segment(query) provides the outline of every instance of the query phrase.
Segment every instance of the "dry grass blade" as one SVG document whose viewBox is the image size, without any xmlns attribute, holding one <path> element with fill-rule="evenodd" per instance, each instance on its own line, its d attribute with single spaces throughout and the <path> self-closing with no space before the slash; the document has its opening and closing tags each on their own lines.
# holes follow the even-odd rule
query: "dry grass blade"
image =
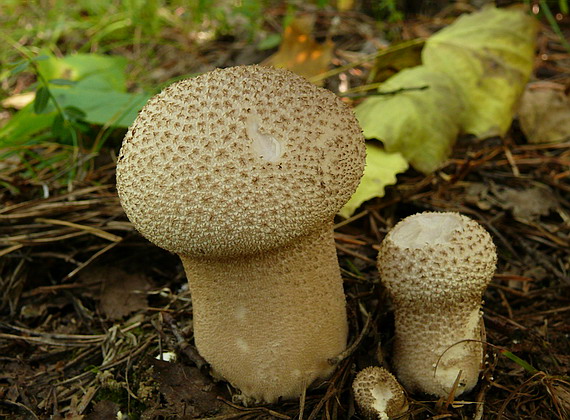
<svg viewBox="0 0 570 420">
<path fill-rule="evenodd" d="M 102 343 L 107 338 L 107 334 L 88 335 L 70 334 L 63 334 L 47 333 L 39 331 L 35 331 L 20 327 L 3 323 L 0 323 L 0 328 L 17 331 L 20 335 L 0 333 L 0 338 L 16 340 L 20 340 L 57 346 L 88 346 L 92 344 Z M 120 330 L 123 334 L 140 327 L 141 323 L 140 321 Z"/>
<path fill-rule="evenodd" d="M 98 228 L 91 226 L 87 226 L 79 224 L 66 221 L 51 219 L 42 218 L 38 218 L 34 220 L 39 223 L 51 224 L 58 225 L 66 226 L 90 233 L 94 235 L 113 242 L 118 242 L 123 239 L 119 236 L 115 235 Z"/>
</svg>

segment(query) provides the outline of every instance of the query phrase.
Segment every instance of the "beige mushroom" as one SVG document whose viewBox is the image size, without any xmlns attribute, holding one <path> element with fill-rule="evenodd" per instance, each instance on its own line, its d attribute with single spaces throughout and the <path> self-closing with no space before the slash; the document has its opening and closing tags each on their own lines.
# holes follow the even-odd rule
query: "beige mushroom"
<svg viewBox="0 0 570 420">
<path fill-rule="evenodd" d="M 377 366 L 372 366 L 359 371 L 353 382 L 352 387 L 356 405 L 363 416 L 368 420 L 387 420 L 396 417 L 403 420 L 409 418 L 406 416 L 402 416 L 408 409 L 408 402 L 404 390 L 393 375 L 385 369 Z"/>
<path fill-rule="evenodd" d="M 493 276 L 496 264 L 496 251 L 490 235 L 481 225 L 466 216 L 450 212 L 443 213 L 425 212 L 408 217 L 401 221 L 390 231 L 382 242 L 378 258 L 378 267 L 382 281 L 391 296 L 395 313 L 395 335 L 393 361 L 398 379 L 411 392 L 422 392 L 438 396 L 447 396 L 452 392 L 459 395 L 472 389 L 477 383 L 483 358 L 481 301 L 483 292 Z"/>
<path fill-rule="evenodd" d="M 130 128 L 123 142 L 117 166 L 117 187 L 123 208 L 136 229 L 153 243 L 180 256 L 188 278 L 193 305 L 195 343 L 200 353 L 218 374 L 240 390 L 246 398 L 266 402 L 299 396 L 309 384 L 330 374 L 334 368 L 326 361 L 346 349 L 347 323 L 344 293 L 334 242 L 332 225 L 334 216 L 355 190 L 362 174 L 365 161 L 364 139 L 351 109 L 333 94 L 288 71 L 258 66 L 241 66 L 211 72 L 175 83 L 151 99 Z"/>
</svg>

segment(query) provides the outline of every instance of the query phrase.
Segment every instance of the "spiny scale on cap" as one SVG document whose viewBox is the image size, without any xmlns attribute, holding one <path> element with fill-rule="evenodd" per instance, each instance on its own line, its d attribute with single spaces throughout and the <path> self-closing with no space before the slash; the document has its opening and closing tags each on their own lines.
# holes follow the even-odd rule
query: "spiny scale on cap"
<svg viewBox="0 0 570 420">
<path fill-rule="evenodd" d="M 226 257 L 263 251 L 279 246 L 316 229 L 335 214 L 355 190 L 363 171 L 365 150 L 363 137 L 351 109 L 333 94 L 288 71 L 258 66 L 241 66 L 214 71 L 172 84 L 150 100 L 128 131 L 117 163 L 117 186 L 123 207 L 134 226 L 152 242 L 175 253 L 199 256 Z"/>
</svg>

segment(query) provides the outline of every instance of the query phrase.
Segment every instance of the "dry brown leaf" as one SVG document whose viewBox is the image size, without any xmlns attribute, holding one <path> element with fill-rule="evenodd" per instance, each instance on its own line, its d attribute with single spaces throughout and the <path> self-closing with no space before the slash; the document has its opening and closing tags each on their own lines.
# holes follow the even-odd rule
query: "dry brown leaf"
<svg viewBox="0 0 570 420">
<path fill-rule="evenodd" d="M 107 400 L 103 400 L 96 403 L 91 413 L 84 417 L 84 420 L 107 420 L 116 419 L 120 408 L 116 403 Z"/>
<path fill-rule="evenodd" d="M 295 18 L 290 25 L 285 28 L 281 44 L 277 52 L 264 62 L 265 65 L 270 65 L 275 67 L 288 69 L 306 78 L 310 78 L 326 71 L 331 61 L 334 43 L 328 40 L 321 44 L 317 42 L 311 34 L 314 26 L 314 16 L 310 15 L 306 15 Z"/>
<path fill-rule="evenodd" d="M 519 119 L 521 127 L 529 142 L 530 143 L 549 143 L 563 141 L 570 138 L 570 97 L 565 91 L 563 85 L 550 82 L 539 82 L 528 85 L 521 99 L 519 110 Z"/>
<path fill-rule="evenodd" d="M 557 406 L 563 411 L 565 415 L 570 416 L 570 384 L 560 381 L 561 382 L 554 383 L 550 389 L 553 399 L 558 403 Z"/>
<path fill-rule="evenodd" d="M 527 221 L 536 221 L 542 216 L 547 216 L 551 211 L 556 210 L 558 203 L 556 198 L 551 190 L 546 187 L 530 186 L 524 189 L 513 188 L 492 184 L 476 183 L 472 183 L 465 189 L 464 201 L 475 205 L 482 210 L 487 211 L 494 207 L 510 211 L 515 218 Z"/>
<path fill-rule="evenodd" d="M 158 382 L 161 392 L 164 396 L 167 402 L 166 407 L 160 414 L 165 415 L 170 418 L 193 418 L 202 417 L 216 413 L 224 409 L 225 405 L 217 398 L 217 395 L 223 394 L 222 390 L 208 378 L 203 375 L 198 368 L 188 366 L 178 363 L 173 363 L 157 360 L 152 360 L 153 372 L 154 379 Z"/>
<path fill-rule="evenodd" d="M 548 215 L 550 211 L 556 208 L 557 201 L 552 192 L 548 189 L 536 187 L 529 187 L 528 189 L 520 190 L 512 188 L 505 188 L 497 189 L 494 193 L 501 203 L 503 208 L 510 209 L 514 217 L 525 220 L 537 220 L 540 216 L 544 216 Z"/>
<path fill-rule="evenodd" d="M 138 273 L 131 274 L 122 269 L 114 267 L 94 267 L 85 274 L 91 279 L 99 279 L 102 281 L 100 301 L 100 311 L 109 318 L 114 320 L 122 318 L 138 310 L 143 309 L 147 306 L 147 300 L 146 293 L 151 287 L 151 282 L 149 278 L 142 274 Z"/>
</svg>

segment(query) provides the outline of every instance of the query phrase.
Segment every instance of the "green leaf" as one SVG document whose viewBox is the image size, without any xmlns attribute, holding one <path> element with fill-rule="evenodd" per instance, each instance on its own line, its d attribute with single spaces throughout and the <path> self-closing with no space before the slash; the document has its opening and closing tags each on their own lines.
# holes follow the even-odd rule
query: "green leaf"
<svg viewBox="0 0 570 420">
<path fill-rule="evenodd" d="M 82 110 L 76 107 L 72 106 L 66 106 L 63 111 L 64 111 L 65 115 L 69 120 L 74 121 L 85 120 L 86 116 L 86 113 Z"/>
<path fill-rule="evenodd" d="M 359 206 L 364 202 L 373 198 L 384 196 L 384 187 L 397 183 L 396 175 L 407 170 L 408 164 L 402 155 L 398 153 L 388 153 L 380 146 L 375 142 L 367 142 L 366 146 L 367 150 L 366 167 L 359 186 L 351 198 L 339 212 L 340 215 L 346 218 L 350 217 Z"/>
<path fill-rule="evenodd" d="M 82 90 L 74 88 L 54 87 L 51 91 L 63 108 L 67 118 L 72 121 L 82 120 L 92 124 L 103 125 L 107 124 L 125 128 L 131 125 L 140 110 L 152 95 L 148 94 L 136 94 Z M 0 128 L 0 147 L 12 146 L 23 143 L 32 136 L 49 128 L 53 129 L 58 127 L 54 120 L 58 114 L 54 111 L 52 106 L 46 108 L 50 113 L 36 114 L 34 110 L 34 104 L 30 104 L 15 114 L 6 125 Z"/>
<path fill-rule="evenodd" d="M 516 363 L 523 368 L 528 372 L 533 375 L 539 372 L 539 371 L 527 362 L 517 356 L 511 352 L 505 349 L 501 349 L 503 350 L 500 350 L 500 354 L 508 358 L 512 361 Z"/>
<path fill-rule="evenodd" d="M 64 79 L 69 81 L 82 82 L 91 87 L 103 90 L 112 90 L 120 92 L 126 92 L 126 78 L 125 73 L 127 61 L 124 57 L 116 56 L 110 56 L 95 54 L 75 54 L 60 58 L 51 56 L 49 58 L 38 63 L 38 68 L 41 75 L 47 80 L 59 80 Z"/>
<path fill-rule="evenodd" d="M 51 131 L 54 136 L 54 137 L 59 138 L 63 137 L 64 128 L 65 122 L 63 117 L 61 114 L 57 114 L 54 118 L 52 123 L 51 130 Z"/>
<path fill-rule="evenodd" d="M 532 71 L 534 60 L 535 41 L 538 28 L 537 20 L 518 10 L 499 9 L 490 6 L 479 12 L 459 17 L 453 24 L 443 29 L 428 39 L 422 53 L 423 64 L 430 69 L 444 72 L 455 84 L 458 93 L 466 107 L 459 116 L 462 132 L 473 134 L 480 138 L 505 134 L 511 123 L 516 107 L 517 102 Z"/>
<path fill-rule="evenodd" d="M 271 49 L 277 47 L 278 47 L 282 40 L 282 36 L 280 34 L 274 33 L 275 34 L 270 34 L 263 39 L 257 44 L 256 48 L 261 51 Z"/>
<path fill-rule="evenodd" d="M 55 112 L 40 114 L 34 113 L 34 103 L 28 105 L 16 113 L 4 126 L 0 128 L 0 148 L 15 146 L 24 142 L 33 135 L 50 127 L 56 114 Z"/>
<path fill-rule="evenodd" d="M 16 65 L 10 72 L 11 76 L 16 75 L 27 69 L 29 66 L 29 61 L 25 60 L 17 63 Z"/>
<path fill-rule="evenodd" d="M 409 69 L 405 69 L 391 78 L 380 87 L 379 92 L 400 92 L 390 95 L 382 95 L 367 98 L 354 109 L 366 138 L 375 138 L 382 141 L 387 152 L 402 154 L 416 169 L 425 173 L 432 172 L 446 160 L 459 132 L 457 117 L 463 110 L 463 105 L 456 93 L 455 86 L 444 73 L 430 70 L 423 66 L 419 66 Z"/>
<path fill-rule="evenodd" d="M 126 60 L 121 57 L 113 57 L 90 54 L 78 54 L 61 58 L 46 56 L 32 60 L 38 61 L 38 68 L 43 78 L 50 81 L 52 85 L 49 91 L 43 87 L 38 90 L 35 102 L 16 113 L 0 130 L 0 147 L 8 147 L 26 142 L 31 137 L 51 127 L 53 135 L 60 138 L 68 137 L 69 126 L 65 125 L 62 116 L 54 122 L 56 115 L 55 108 L 49 99 L 49 92 L 53 96 L 69 121 L 73 123 L 75 128 L 81 128 L 80 120 L 92 124 L 127 127 L 134 121 L 138 112 L 152 95 L 147 93 L 133 94 L 126 92 L 125 74 Z M 35 114 L 34 109 L 43 113 Z"/>
<path fill-rule="evenodd" d="M 56 85 L 63 86 L 72 86 L 76 84 L 76 82 L 70 80 L 64 79 L 52 79 L 48 81 L 50 82 L 49 83 Z"/>
<path fill-rule="evenodd" d="M 69 122 L 65 121 L 61 114 L 57 114 L 54 119 L 52 124 L 51 131 L 52 135 L 61 143 L 66 144 L 72 144 L 73 134 L 75 127 L 71 126 Z"/>
<path fill-rule="evenodd" d="M 34 108 L 34 112 L 37 114 L 41 114 L 45 111 L 49 101 L 50 97 L 50 93 L 47 88 L 42 86 L 37 90 L 33 104 Z"/>
<path fill-rule="evenodd" d="M 124 93 L 115 91 L 103 91 L 84 87 L 79 84 L 74 88 L 60 87 L 53 87 L 51 90 L 52 94 L 58 102 L 62 108 L 74 107 L 85 115 L 81 119 L 89 123 L 102 125 L 109 124 L 120 127 L 128 127 L 135 119 L 139 111 L 152 95 L 147 93 L 139 94 Z"/>
</svg>

